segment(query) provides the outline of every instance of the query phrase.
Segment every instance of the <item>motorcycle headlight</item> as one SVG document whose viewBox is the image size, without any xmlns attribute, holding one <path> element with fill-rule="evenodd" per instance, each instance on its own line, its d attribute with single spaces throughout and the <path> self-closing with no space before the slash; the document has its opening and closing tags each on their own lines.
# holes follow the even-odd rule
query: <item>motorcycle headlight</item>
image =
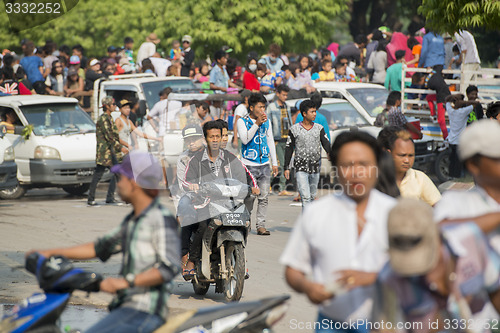
<svg viewBox="0 0 500 333">
<path fill-rule="evenodd" d="M 55 149 L 50 147 L 44 146 L 38 146 L 35 148 L 34 157 L 36 159 L 60 159 L 60 153 Z"/>
<path fill-rule="evenodd" d="M 14 150 L 12 146 L 6 148 L 4 152 L 4 161 L 13 161 L 15 158 Z"/>
</svg>

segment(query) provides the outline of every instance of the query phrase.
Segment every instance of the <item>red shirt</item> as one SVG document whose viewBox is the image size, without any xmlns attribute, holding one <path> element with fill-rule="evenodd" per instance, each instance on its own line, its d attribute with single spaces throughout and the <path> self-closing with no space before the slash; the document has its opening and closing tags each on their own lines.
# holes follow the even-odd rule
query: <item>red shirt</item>
<svg viewBox="0 0 500 333">
<path fill-rule="evenodd" d="M 243 87 L 244 89 L 253 90 L 260 90 L 260 84 L 255 75 L 249 72 L 250 71 L 245 71 L 243 75 Z"/>
</svg>

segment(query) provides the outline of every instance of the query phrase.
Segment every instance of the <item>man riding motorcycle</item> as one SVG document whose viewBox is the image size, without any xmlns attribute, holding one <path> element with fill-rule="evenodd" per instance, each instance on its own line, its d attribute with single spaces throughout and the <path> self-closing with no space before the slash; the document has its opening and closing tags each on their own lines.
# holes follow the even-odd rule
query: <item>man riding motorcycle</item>
<svg viewBox="0 0 500 333">
<path fill-rule="evenodd" d="M 198 192 L 202 184 L 221 180 L 234 179 L 250 186 L 252 194 L 258 195 L 260 191 L 254 178 L 237 157 L 233 154 L 226 150 L 221 148 L 223 126 L 218 121 L 209 121 L 203 125 L 203 133 L 207 143 L 207 147 L 194 155 L 189 162 L 186 171 L 185 177 L 181 184 L 186 191 Z M 178 209 L 178 215 L 182 226 L 198 223 L 198 228 L 194 235 L 190 250 L 189 261 L 195 265 L 200 259 L 201 255 L 201 250 L 202 238 L 208 224 L 208 219 L 212 217 L 207 206 L 211 199 L 206 197 L 204 202 L 198 203 L 193 196 L 188 193 L 180 199 Z"/>
</svg>

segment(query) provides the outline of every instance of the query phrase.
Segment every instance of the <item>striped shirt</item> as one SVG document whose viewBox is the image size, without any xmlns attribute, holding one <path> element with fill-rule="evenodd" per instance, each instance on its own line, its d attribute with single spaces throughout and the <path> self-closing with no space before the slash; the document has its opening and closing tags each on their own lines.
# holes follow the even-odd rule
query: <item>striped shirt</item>
<svg viewBox="0 0 500 333">
<path fill-rule="evenodd" d="M 172 280 L 180 270 L 180 242 L 176 221 L 170 212 L 162 206 L 157 197 L 139 216 L 135 217 L 132 211 L 119 226 L 104 236 L 96 240 L 94 244 L 97 257 L 106 262 L 112 254 L 123 253 L 122 265 L 120 275 L 125 276 L 130 273 L 137 275 L 152 268 L 158 268 L 163 278 L 163 283 L 157 286 L 145 287 L 136 286 L 132 288 L 119 291 L 111 303 L 110 308 L 122 306 L 157 315 L 166 319 L 168 312 L 167 301 L 173 286 Z"/>
</svg>

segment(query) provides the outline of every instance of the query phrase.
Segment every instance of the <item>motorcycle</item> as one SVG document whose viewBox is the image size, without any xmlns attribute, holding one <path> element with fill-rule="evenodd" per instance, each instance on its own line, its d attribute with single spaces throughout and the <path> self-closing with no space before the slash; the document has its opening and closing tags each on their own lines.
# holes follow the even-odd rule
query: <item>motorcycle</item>
<svg viewBox="0 0 500 333">
<path fill-rule="evenodd" d="M 26 260 L 25 268 L 36 276 L 43 293 L 35 293 L 6 313 L 0 320 L 0 332 L 21 333 L 27 332 L 36 333 L 60 333 L 62 329 L 58 328 L 58 321 L 68 302 L 73 290 L 81 290 L 89 292 L 98 292 L 102 276 L 92 272 L 87 272 L 75 267 L 68 259 L 58 256 L 46 258 L 37 253 L 31 253 Z M 166 323 L 154 332 L 161 333 L 184 333 L 207 332 L 215 333 L 230 332 L 242 332 L 247 333 L 270 332 L 271 327 L 283 317 L 288 307 L 288 294 L 249 302 L 233 303 L 226 305 L 189 311 L 168 319 Z M 71 332 L 79 332 L 77 329 Z"/>
<path fill-rule="evenodd" d="M 209 214 L 208 225 L 202 239 L 201 260 L 195 264 L 195 271 L 192 281 L 194 292 L 198 295 L 205 295 L 208 291 L 211 284 L 215 284 L 215 293 L 223 293 L 227 301 L 238 301 L 242 296 L 246 272 L 245 248 L 247 243 L 247 239 L 250 229 L 250 215 L 243 201 L 251 191 L 249 186 L 233 179 L 225 179 L 218 181 L 201 184 L 200 188 L 196 193 L 192 193 L 194 199 L 200 201 Z"/>
</svg>

